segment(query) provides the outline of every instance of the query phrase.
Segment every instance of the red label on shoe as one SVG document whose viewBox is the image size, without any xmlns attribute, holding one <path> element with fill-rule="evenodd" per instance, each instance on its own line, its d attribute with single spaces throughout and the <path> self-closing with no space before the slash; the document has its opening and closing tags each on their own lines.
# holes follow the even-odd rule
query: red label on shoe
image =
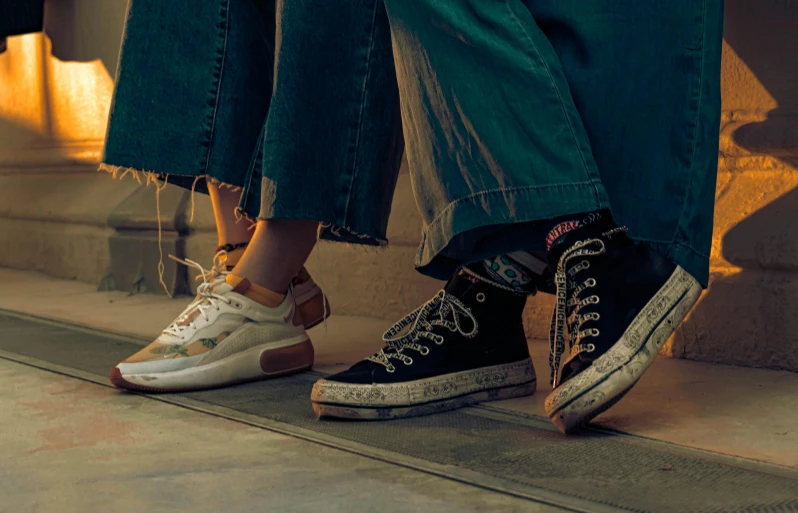
<svg viewBox="0 0 798 513">
<path fill-rule="evenodd" d="M 547 248 L 550 248 L 555 241 L 560 237 L 565 234 L 575 229 L 579 228 L 581 224 L 580 221 L 565 221 L 554 227 L 549 233 L 547 237 L 546 242 Z"/>
</svg>

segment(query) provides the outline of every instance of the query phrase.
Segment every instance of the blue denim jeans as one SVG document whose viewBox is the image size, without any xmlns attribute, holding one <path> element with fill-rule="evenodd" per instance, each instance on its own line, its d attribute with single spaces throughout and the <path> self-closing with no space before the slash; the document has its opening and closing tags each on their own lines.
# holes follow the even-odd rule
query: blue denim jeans
<svg viewBox="0 0 798 513">
<path fill-rule="evenodd" d="M 653 2 L 648 0 L 385 0 L 392 29 L 406 143 L 415 194 L 425 225 L 417 265 L 430 274 L 446 276 L 459 261 L 472 260 L 520 249 L 544 250 L 545 231 L 551 225 L 540 220 L 610 208 L 616 221 L 629 227 L 629 236 L 646 242 L 707 285 L 712 232 L 720 118 L 720 71 L 723 0 Z"/>
<path fill-rule="evenodd" d="M 387 17 L 381 0 L 324 1 L 320 0 L 131 0 L 129 8 L 103 158 L 104 169 L 150 173 L 173 184 L 207 193 L 205 178 L 242 190 L 241 212 L 249 218 L 313 219 L 327 226 L 323 238 L 372 245 L 385 244 L 388 217 L 403 150 L 399 104 Z"/>
<path fill-rule="evenodd" d="M 720 111 L 720 66 L 723 0 L 653 2 L 638 0 L 386 0 L 387 18 L 381 0 L 291 0 L 277 3 L 251 0 L 132 0 L 103 162 L 108 166 L 150 171 L 189 188 L 200 175 L 243 189 L 241 209 L 250 217 L 317 220 L 331 226 L 326 238 L 366 244 L 383 244 L 402 146 L 397 99 L 400 94 L 402 120 L 414 192 L 425 225 L 416 265 L 423 272 L 444 279 L 461 263 L 520 249 L 543 250 L 548 219 L 607 208 L 636 237 L 666 255 L 706 285 L 712 232 Z"/>
</svg>

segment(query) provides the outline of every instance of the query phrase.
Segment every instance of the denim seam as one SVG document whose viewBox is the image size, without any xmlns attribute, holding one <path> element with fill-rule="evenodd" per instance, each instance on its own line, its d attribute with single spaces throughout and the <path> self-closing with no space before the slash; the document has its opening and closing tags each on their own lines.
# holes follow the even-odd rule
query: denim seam
<svg viewBox="0 0 798 513">
<path fill-rule="evenodd" d="M 221 85 L 224 72 L 224 67 L 226 59 L 226 51 L 229 35 L 230 0 L 226 0 L 226 8 L 224 12 L 224 21 L 225 25 L 224 32 L 224 41 L 221 58 L 219 62 L 219 74 L 216 80 L 216 94 L 210 130 L 210 139 L 208 143 L 208 152 L 204 168 L 204 174 L 208 175 L 208 170 L 213 150 L 214 133 L 217 114 L 218 114 L 219 102 L 221 94 Z"/>
<path fill-rule="evenodd" d="M 562 112 L 581 160 L 583 164 L 583 168 L 590 180 L 591 179 L 586 160 L 573 128 L 571 121 L 565 108 L 562 95 L 552 74 L 548 64 L 545 59 L 543 59 L 534 42 L 520 21 L 512 10 L 507 0 L 504 1 L 508 12 L 531 46 L 540 61 L 543 65 L 549 78 L 550 83 L 557 95 Z M 597 202 L 599 197 L 598 191 L 595 185 L 596 181 L 594 177 L 589 183 L 594 186 L 594 192 Z"/>
<path fill-rule="evenodd" d="M 706 0 L 702 0 L 702 6 L 701 27 L 702 27 L 700 40 L 701 54 L 699 69 L 698 86 L 698 101 L 696 106 L 695 125 L 693 132 L 694 140 L 690 160 L 690 168 L 688 174 L 689 178 L 687 184 L 684 197 L 684 204 L 671 241 L 671 244 L 675 243 L 680 234 L 682 223 L 685 217 L 689 195 L 692 189 L 694 172 L 693 171 L 695 165 L 698 142 L 698 133 L 700 125 L 701 109 L 703 97 L 702 91 L 705 69 L 705 58 L 706 46 L 705 42 L 706 26 Z"/>
<path fill-rule="evenodd" d="M 430 226 L 435 223 L 450 210 L 459 204 L 475 198 L 490 195 L 501 193 L 519 193 L 550 189 L 561 189 L 571 187 L 577 187 L 592 186 L 595 184 L 591 181 L 586 182 L 578 182 L 566 184 L 556 184 L 536 186 L 528 186 L 504 188 L 493 189 L 481 191 L 450 201 L 447 206 L 432 219 L 427 225 Z"/>
<path fill-rule="evenodd" d="M 352 165 L 352 171 L 346 203 L 344 210 L 344 221 L 348 220 L 349 207 L 352 196 L 352 191 L 357 175 L 359 151 L 362 131 L 366 97 L 368 89 L 368 84 L 371 74 L 371 62 L 374 46 L 374 33 L 376 32 L 378 8 L 375 2 L 372 19 L 370 43 L 366 57 L 366 71 L 361 93 L 360 98 L 360 106 L 354 152 L 354 157 Z"/>
<path fill-rule="evenodd" d="M 265 136 L 266 122 L 264 121 L 259 134 L 254 152 L 247 170 L 245 182 L 246 182 L 242 187 L 242 193 L 238 208 L 244 216 L 249 218 L 246 214 L 246 209 L 249 203 L 250 195 L 250 191 L 252 190 L 254 178 L 254 171 L 259 161 L 262 161 L 263 153 L 263 147 L 265 143 Z"/>
</svg>

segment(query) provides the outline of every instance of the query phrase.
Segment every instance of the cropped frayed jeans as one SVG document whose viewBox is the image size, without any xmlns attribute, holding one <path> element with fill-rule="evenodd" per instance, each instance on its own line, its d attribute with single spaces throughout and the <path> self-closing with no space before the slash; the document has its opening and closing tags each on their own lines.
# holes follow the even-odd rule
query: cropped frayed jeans
<svg viewBox="0 0 798 513">
<path fill-rule="evenodd" d="M 654 2 L 646 0 L 388 0 L 299 0 L 272 2 L 248 0 L 132 0 L 103 162 L 108 167 L 153 172 L 172 183 L 190 187 L 200 175 L 243 190 L 241 208 L 248 217 L 266 219 L 314 219 L 332 227 L 326 238 L 366 244 L 383 244 L 402 148 L 402 126 L 415 197 L 424 223 L 416 265 L 423 272 L 444 279 L 461 263 L 520 249 L 544 250 L 546 219 L 609 208 L 632 237 L 650 244 L 706 285 L 712 232 L 720 114 L 720 68 L 723 0 Z"/>
<path fill-rule="evenodd" d="M 386 228 L 403 150 L 398 94 L 387 17 L 381 0 L 168 0 L 130 0 L 103 161 L 105 170 L 151 173 L 170 183 L 207 192 L 205 179 L 242 190 L 240 212 L 249 218 L 316 220 L 329 227 L 322 237 L 352 243 L 379 245 L 386 243 Z"/>
</svg>

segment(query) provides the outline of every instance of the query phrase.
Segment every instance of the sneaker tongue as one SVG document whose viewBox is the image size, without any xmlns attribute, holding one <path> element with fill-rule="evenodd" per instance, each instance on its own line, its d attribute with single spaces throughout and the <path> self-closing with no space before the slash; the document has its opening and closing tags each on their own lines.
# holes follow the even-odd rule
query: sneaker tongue
<svg viewBox="0 0 798 513">
<path fill-rule="evenodd" d="M 207 298 L 202 298 L 201 301 L 198 301 L 186 316 L 187 317 L 176 324 L 180 326 L 184 326 L 189 324 L 199 315 L 199 311 L 198 307 L 204 304 L 207 304 Z M 232 290 L 232 286 L 221 280 L 217 280 L 210 283 L 211 286 L 210 291 L 215 294 L 223 294 Z M 209 284 L 205 284 L 206 288 Z"/>
<path fill-rule="evenodd" d="M 577 220 L 575 221 L 567 221 L 560 223 L 551 230 L 546 238 L 547 252 L 547 259 L 549 268 L 555 270 L 562 254 L 569 245 L 568 240 L 574 238 L 573 233 L 578 232 L 582 222 Z"/>
<path fill-rule="evenodd" d="M 550 231 L 546 238 L 546 242 L 547 250 L 551 250 L 552 247 L 561 243 L 561 242 L 569 232 L 576 230 L 582 226 L 582 220 L 567 220 L 559 223 Z"/>
<path fill-rule="evenodd" d="M 212 291 L 216 294 L 223 294 L 232 291 L 233 286 L 221 279 L 213 282 Z"/>
<path fill-rule="evenodd" d="M 449 279 L 444 288 L 445 292 L 454 296 L 457 297 L 461 296 L 467 289 L 475 284 L 480 283 L 479 280 L 473 277 L 461 269 L 460 269 Z"/>
<path fill-rule="evenodd" d="M 443 290 L 449 295 L 456 297 L 470 307 L 476 306 L 473 300 L 479 292 L 488 293 L 494 298 L 498 298 L 510 305 L 520 304 L 522 309 L 526 301 L 526 296 L 501 288 L 490 281 L 481 279 L 475 277 L 461 267 L 450 279 Z M 479 275 L 479 271 L 474 271 L 473 267 L 482 266 L 481 261 L 474 264 L 468 264 L 467 268 Z"/>
<path fill-rule="evenodd" d="M 547 237 L 546 243 L 548 248 L 547 257 L 549 268 L 553 270 L 557 268 L 560 257 L 565 250 L 580 240 L 598 235 L 615 227 L 616 226 L 610 214 L 599 212 L 595 212 L 582 217 L 581 219 L 566 221 L 560 223 L 551 230 Z"/>
</svg>

